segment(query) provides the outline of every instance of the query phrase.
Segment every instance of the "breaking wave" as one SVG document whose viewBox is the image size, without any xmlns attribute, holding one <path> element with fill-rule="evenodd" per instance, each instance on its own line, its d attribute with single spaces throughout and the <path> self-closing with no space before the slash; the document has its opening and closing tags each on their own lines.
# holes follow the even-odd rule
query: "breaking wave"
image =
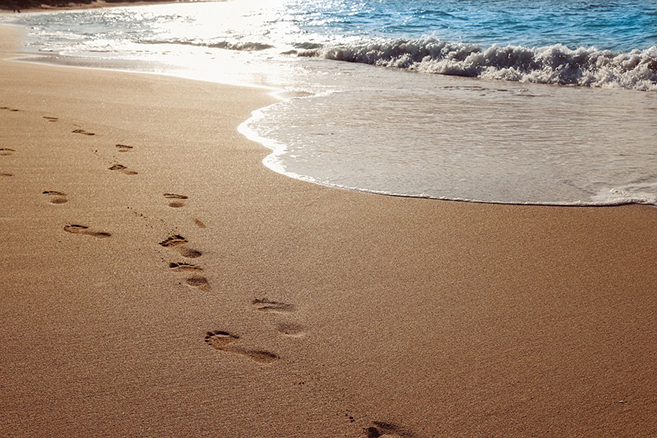
<svg viewBox="0 0 657 438">
<path fill-rule="evenodd" d="M 657 91 L 657 45 L 645 50 L 634 50 L 622 53 L 583 47 L 573 50 L 561 45 L 533 48 L 518 46 L 492 46 L 487 49 L 475 44 L 453 43 L 429 37 L 421 39 L 400 39 L 358 44 L 338 45 L 299 51 L 298 56 L 313 57 L 391 67 L 427 73 L 495 79 L 534 83 L 634 89 L 644 91 Z"/>
</svg>

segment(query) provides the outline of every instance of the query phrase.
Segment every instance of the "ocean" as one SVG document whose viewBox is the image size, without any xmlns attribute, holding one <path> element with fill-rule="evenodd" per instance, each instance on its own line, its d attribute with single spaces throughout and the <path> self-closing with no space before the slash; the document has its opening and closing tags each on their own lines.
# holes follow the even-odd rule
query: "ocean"
<svg viewBox="0 0 657 438">
<path fill-rule="evenodd" d="M 336 187 L 393 195 L 495 203 L 565 205 L 611 205 L 629 203 L 657 205 L 657 1 L 473 0 L 271 0 L 267 1 L 237 0 L 222 2 L 174 4 L 13 15 L 10 19 L 30 29 L 25 57 L 42 62 L 168 74 L 198 80 L 269 88 L 281 96 L 280 102 L 257 111 L 239 130 L 273 151 L 263 162 L 274 171 L 307 181 Z"/>
</svg>

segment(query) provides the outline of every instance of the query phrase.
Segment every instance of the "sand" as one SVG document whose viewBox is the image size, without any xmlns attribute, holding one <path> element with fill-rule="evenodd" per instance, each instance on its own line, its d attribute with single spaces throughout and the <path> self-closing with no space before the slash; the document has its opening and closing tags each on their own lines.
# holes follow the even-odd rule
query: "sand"
<svg viewBox="0 0 657 438">
<path fill-rule="evenodd" d="M 166 4 L 211 1 L 223 1 L 221 0 L 165 0 L 121 1 L 107 2 L 104 0 L 92 0 L 92 3 L 71 3 L 64 5 L 56 5 L 58 6 L 44 4 L 39 7 L 23 9 L 18 10 L 21 13 L 40 12 L 70 10 L 79 10 L 104 8 L 123 7 L 142 6 L 158 4 L 161 5 Z M 17 12 L 12 9 L 0 9 L 0 15 L 5 14 L 14 14 Z"/>
<path fill-rule="evenodd" d="M 657 436 L 657 210 L 647 207 L 571 208 L 489 205 L 388 197 L 333 189 L 294 180 L 270 171 L 261 164 L 268 150 L 242 137 L 235 128 L 256 109 L 275 101 L 262 90 L 226 86 L 152 75 L 41 65 L 6 60 L 21 42 L 19 29 L 0 26 L 0 243 L 0 386 L 0 435 L 4 437 L 98 436 L 325 437 Z"/>
</svg>

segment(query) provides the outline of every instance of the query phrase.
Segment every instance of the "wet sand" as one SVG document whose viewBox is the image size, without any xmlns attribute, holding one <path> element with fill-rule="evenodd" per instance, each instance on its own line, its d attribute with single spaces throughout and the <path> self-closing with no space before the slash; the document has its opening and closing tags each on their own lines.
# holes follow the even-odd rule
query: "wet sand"
<svg viewBox="0 0 657 438">
<path fill-rule="evenodd" d="M 275 101 L 261 90 L 189 81 L 170 77 L 33 64 L 4 60 L 20 46 L 20 30 L 0 26 L 0 233 L 0 310 L 0 378 L 2 394 L 0 436 L 49 436 L 401 437 L 484 436 L 657 436 L 657 210 L 647 207 L 569 208 L 490 205 L 389 197 L 338 190 L 298 181 L 273 173 L 260 163 L 268 151 L 238 134 L 237 127 L 256 109 Z"/>
</svg>

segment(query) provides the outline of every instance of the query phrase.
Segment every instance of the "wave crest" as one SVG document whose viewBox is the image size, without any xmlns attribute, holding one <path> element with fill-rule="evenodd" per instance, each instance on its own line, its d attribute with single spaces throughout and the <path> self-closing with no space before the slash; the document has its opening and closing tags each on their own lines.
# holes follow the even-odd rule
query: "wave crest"
<svg viewBox="0 0 657 438">
<path fill-rule="evenodd" d="M 163 44 L 184 45 L 198 47 L 204 47 L 240 51 L 260 51 L 270 49 L 275 46 L 259 42 L 239 41 L 234 41 L 234 42 L 222 40 L 223 41 L 207 42 L 201 42 L 193 40 L 181 40 L 178 39 L 174 40 L 155 41 L 151 40 L 141 42 L 151 44 Z"/>
<path fill-rule="evenodd" d="M 570 49 L 562 45 L 533 48 L 518 46 L 492 46 L 485 49 L 475 44 L 451 43 L 430 37 L 416 40 L 390 40 L 359 44 L 329 46 L 310 50 L 300 51 L 297 56 L 315 57 L 387 67 L 392 67 L 421 72 L 537 83 L 614 88 L 625 88 L 646 91 L 657 91 L 657 47 L 623 53 L 587 48 Z"/>
</svg>

